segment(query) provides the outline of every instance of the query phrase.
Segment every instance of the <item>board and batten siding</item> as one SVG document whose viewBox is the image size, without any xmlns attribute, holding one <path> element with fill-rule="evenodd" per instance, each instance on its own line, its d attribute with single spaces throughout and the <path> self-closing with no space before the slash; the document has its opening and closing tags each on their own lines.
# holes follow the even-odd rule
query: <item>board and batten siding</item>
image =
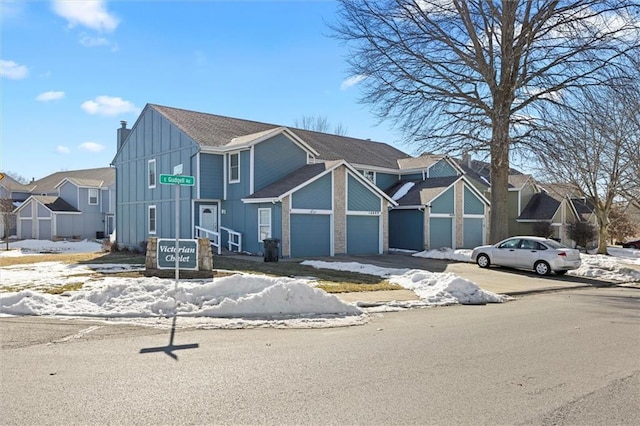
<svg viewBox="0 0 640 426">
<path fill-rule="evenodd" d="M 385 190 L 398 182 L 399 178 L 399 174 L 392 174 L 386 173 L 376 172 L 375 178 L 376 182 L 375 183 L 378 188 Z"/>
<path fill-rule="evenodd" d="M 300 147 L 283 134 L 279 134 L 254 146 L 254 191 L 257 191 L 277 181 L 303 166 L 307 164 L 307 153 Z"/>
<path fill-rule="evenodd" d="M 148 238 L 147 212 L 150 205 L 156 205 L 157 211 L 156 223 L 158 232 L 154 236 L 171 239 L 175 234 L 175 223 L 171 221 L 172 214 L 168 213 L 174 211 L 175 189 L 173 185 L 160 185 L 159 174 L 173 174 L 173 168 L 179 164 L 183 164 L 183 174 L 194 176 L 192 168 L 192 157 L 200 150 L 197 144 L 152 108 L 147 107 L 131 130 L 125 143 L 119 151 L 113 163 L 116 168 L 116 194 L 117 200 L 116 223 L 116 238 L 119 244 L 135 249 Z M 180 186 L 181 220 L 180 235 L 186 237 L 191 236 L 191 199 L 196 187 Z M 148 160 L 156 160 L 156 188 L 148 188 Z"/>
<path fill-rule="evenodd" d="M 199 185 L 200 189 L 200 198 L 205 199 L 222 199 L 224 195 L 224 159 L 222 155 L 208 154 L 200 154 L 200 171 L 196 185 Z"/>
<path fill-rule="evenodd" d="M 68 181 L 67 181 L 58 188 L 59 196 L 71 205 L 77 209 L 83 211 L 80 205 L 79 195 L 80 191 L 78 187 L 74 184 Z"/>
<path fill-rule="evenodd" d="M 454 214 L 454 198 L 455 194 L 454 187 L 450 187 L 450 188 L 436 198 L 431 202 L 431 214 Z"/>
<path fill-rule="evenodd" d="M 465 185 L 464 190 L 464 215 L 484 215 L 485 211 L 485 203 L 475 194 L 467 187 Z"/>
</svg>

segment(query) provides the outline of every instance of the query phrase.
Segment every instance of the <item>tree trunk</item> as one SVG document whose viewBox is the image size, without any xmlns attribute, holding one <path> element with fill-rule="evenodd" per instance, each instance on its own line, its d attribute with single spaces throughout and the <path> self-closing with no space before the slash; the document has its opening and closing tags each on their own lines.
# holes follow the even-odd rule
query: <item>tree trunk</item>
<svg viewBox="0 0 640 426">
<path fill-rule="evenodd" d="M 598 246 L 597 253 L 600 254 L 607 255 L 607 245 L 609 237 L 608 227 L 609 225 L 608 217 L 608 213 L 602 212 L 597 212 L 596 215 L 598 222 L 599 231 L 598 232 L 599 236 L 598 241 Z"/>
<path fill-rule="evenodd" d="M 490 222 L 490 231 L 489 235 L 490 243 L 493 244 L 509 237 L 508 224 L 508 207 L 507 203 L 508 191 L 509 161 L 509 116 L 499 117 L 494 120 L 491 148 L 491 167 L 490 172 L 491 188 L 490 203 L 491 201 Z"/>
</svg>

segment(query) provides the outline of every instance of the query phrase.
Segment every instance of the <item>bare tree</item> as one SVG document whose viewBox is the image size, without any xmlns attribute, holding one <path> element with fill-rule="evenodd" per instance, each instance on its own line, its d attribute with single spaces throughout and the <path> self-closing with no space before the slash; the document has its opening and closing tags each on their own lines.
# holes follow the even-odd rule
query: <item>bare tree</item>
<svg viewBox="0 0 640 426">
<path fill-rule="evenodd" d="M 577 96 L 565 99 L 566 107 L 560 108 L 544 116 L 547 126 L 547 130 L 539 134 L 539 141 L 544 144 L 544 148 L 538 151 L 543 173 L 557 181 L 571 184 L 580 190 L 582 194 L 594 207 L 599 229 L 599 253 L 606 254 L 609 237 L 610 218 L 615 205 L 622 195 L 629 193 L 638 186 L 638 174 L 627 173 L 633 166 L 628 148 L 632 146 L 640 147 L 640 131 L 635 127 L 631 115 L 636 112 L 625 103 L 627 96 L 640 89 L 640 79 L 629 80 L 612 77 L 610 86 L 599 88 L 586 88 Z"/>
<path fill-rule="evenodd" d="M 491 159 L 491 198 L 490 239 L 494 242 L 508 235 L 507 202 L 510 153 L 527 141 L 531 131 L 536 125 L 536 111 L 556 102 L 558 94 L 579 87 L 601 84 L 597 70 L 617 65 L 618 59 L 639 48 L 640 42 L 636 0 L 340 0 L 339 19 L 331 27 L 336 37 L 345 41 L 350 49 L 348 60 L 351 73 L 362 77 L 362 102 L 370 104 L 381 120 L 389 120 L 405 133 L 410 142 L 432 150 L 458 154 L 464 151 L 488 151 Z"/>
<path fill-rule="evenodd" d="M 0 222 L 3 228 L 3 235 L 5 239 L 5 243 L 6 245 L 5 249 L 9 251 L 9 239 L 11 227 L 15 225 L 16 218 L 13 212 L 15 208 L 11 199 L 5 198 L 0 198 Z"/>
<path fill-rule="evenodd" d="M 303 116 L 299 119 L 295 119 L 293 125 L 298 128 L 320 132 L 325 133 L 330 133 L 338 135 L 347 135 L 347 128 L 341 122 L 334 126 L 333 131 L 331 131 L 331 126 L 326 116 Z"/>
</svg>

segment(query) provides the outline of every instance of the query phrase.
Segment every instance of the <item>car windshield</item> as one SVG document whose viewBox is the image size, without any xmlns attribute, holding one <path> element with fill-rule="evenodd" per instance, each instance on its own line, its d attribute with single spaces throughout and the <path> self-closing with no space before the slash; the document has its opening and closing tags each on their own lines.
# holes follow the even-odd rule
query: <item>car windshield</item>
<svg viewBox="0 0 640 426">
<path fill-rule="evenodd" d="M 548 239 L 547 239 L 543 241 L 544 244 L 552 248 L 557 249 L 568 248 L 568 247 L 554 240 Z"/>
</svg>

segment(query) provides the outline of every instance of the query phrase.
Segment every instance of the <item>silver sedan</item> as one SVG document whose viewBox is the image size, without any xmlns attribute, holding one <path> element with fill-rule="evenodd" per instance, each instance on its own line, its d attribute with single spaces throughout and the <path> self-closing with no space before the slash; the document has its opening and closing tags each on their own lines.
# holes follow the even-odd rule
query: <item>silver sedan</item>
<svg viewBox="0 0 640 426">
<path fill-rule="evenodd" d="M 494 265 L 534 270 L 539 275 L 549 275 L 552 271 L 559 275 L 565 274 L 568 270 L 577 269 L 581 263 L 579 251 L 565 246 L 551 239 L 531 236 L 515 236 L 502 241 L 497 244 L 477 247 L 472 252 L 471 259 L 484 269 Z"/>
</svg>

